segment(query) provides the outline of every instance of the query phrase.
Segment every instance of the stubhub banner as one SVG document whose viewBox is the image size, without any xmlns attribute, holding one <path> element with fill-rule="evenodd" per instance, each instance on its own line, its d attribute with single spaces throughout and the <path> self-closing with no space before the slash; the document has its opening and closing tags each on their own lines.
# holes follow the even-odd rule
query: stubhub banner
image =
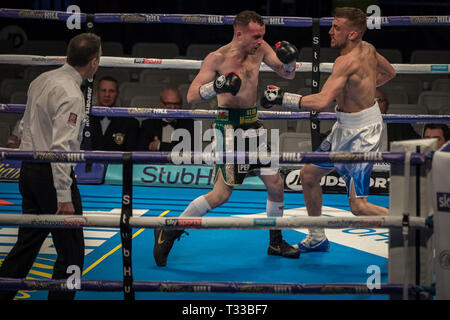
<svg viewBox="0 0 450 320">
<path fill-rule="evenodd" d="M 211 166 L 196 166 L 192 165 L 188 166 L 164 165 L 133 165 L 133 186 L 151 186 L 174 187 L 201 188 L 212 188 L 214 182 L 213 169 Z M 105 184 L 122 185 L 122 165 L 109 165 L 106 173 Z M 243 185 L 235 188 L 240 189 L 262 190 L 266 187 L 259 178 L 255 176 L 246 178 Z"/>
</svg>

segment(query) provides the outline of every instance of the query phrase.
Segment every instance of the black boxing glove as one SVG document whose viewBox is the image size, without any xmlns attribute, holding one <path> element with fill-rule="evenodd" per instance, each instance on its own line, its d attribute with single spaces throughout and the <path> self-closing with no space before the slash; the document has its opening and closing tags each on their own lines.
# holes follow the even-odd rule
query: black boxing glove
<svg viewBox="0 0 450 320">
<path fill-rule="evenodd" d="M 203 85 L 199 89 L 199 93 L 202 99 L 209 99 L 221 93 L 230 93 L 235 96 L 238 92 L 241 86 L 241 78 L 233 71 L 220 76 L 215 80 Z"/>
<path fill-rule="evenodd" d="M 298 110 L 300 109 L 300 103 L 302 96 L 297 94 L 294 94 L 286 92 L 279 87 L 272 85 L 268 85 L 265 90 L 260 102 L 264 108 L 270 108 L 274 105 L 279 105 L 290 108 Z"/>
<path fill-rule="evenodd" d="M 275 50 L 276 54 L 279 59 L 283 64 L 284 69 L 288 72 L 292 72 L 295 71 L 296 65 L 296 61 L 298 57 L 298 52 L 297 48 L 293 45 L 286 41 L 280 41 L 275 44 Z"/>
</svg>

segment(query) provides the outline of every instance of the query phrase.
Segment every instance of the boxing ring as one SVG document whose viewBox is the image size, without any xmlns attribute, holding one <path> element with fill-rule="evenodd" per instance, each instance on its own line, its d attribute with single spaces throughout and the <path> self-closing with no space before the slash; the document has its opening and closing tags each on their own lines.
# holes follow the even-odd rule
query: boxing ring
<svg viewBox="0 0 450 320">
<path fill-rule="evenodd" d="M 88 249 L 83 276 L 77 289 L 77 299 L 141 299 L 145 300 L 158 299 L 312 299 L 399 299 L 433 297 L 435 290 L 434 285 L 422 285 L 419 275 L 419 283 L 395 276 L 387 281 L 393 269 L 405 266 L 411 257 L 391 253 L 390 236 L 395 235 L 401 239 L 400 249 L 408 248 L 408 236 L 413 232 L 433 233 L 433 217 L 420 211 L 424 203 L 415 206 L 419 214 L 414 216 L 406 204 L 407 191 L 415 176 L 414 189 L 420 192 L 420 172 L 413 169 L 431 171 L 432 151 L 428 145 L 413 151 L 406 149 L 394 152 L 364 153 L 336 153 L 292 152 L 271 154 L 281 164 L 296 164 L 334 162 L 382 162 L 391 164 L 399 177 L 394 183 L 398 188 L 391 188 L 390 198 L 382 196 L 368 196 L 371 202 L 400 211 L 389 217 L 353 217 L 349 212 L 346 195 L 333 195 L 327 199 L 324 195 L 324 208 L 334 203 L 335 216 L 324 211 L 324 216 L 317 218 L 307 217 L 302 197 L 298 193 L 285 195 L 285 212 L 283 218 L 267 218 L 265 214 L 265 193 L 258 191 L 235 190 L 228 203 L 211 211 L 206 218 L 177 218 L 192 199 L 206 191 L 133 186 L 133 166 L 137 164 L 171 164 L 180 155 L 164 152 L 33 152 L 9 150 L 0 150 L 0 160 L 24 161 L 121 164 L 123 186 L 79 186 L 86 212 L 82 216 L 20 215 L 20 200 L 16 184 L 0 183 L 0 193 L 5 200 L 14 200 L 15 212 L 0 211 L 0 232 L 12 236 L 16 226 L 84 228 L 87 245 L 103 241 L 107 244 L 100 251 Z M 290 244 L 299 240 L 299 231 L 311 226 L 346 230 L 356 242 L 369 235 L 378 235 L 378 243 L 384 242 L 384 256 L 333 242 L 330 252 L 303 254 L 298 261 L 267 257 L 264 251 L 268 229 L 287 229 L 284 237 Z M 117 14 L 81 14 L 81 20 L 91 31 L 95 23 L 147 23 L 232 24 L 234 16 Z M 124 117 L 213 119 L 217 114 L 215 110 L 172 110 L 156 108 L 107 108 L 87 105 L 87 110 L 91 115 Z M 67 281 L 42 279 L 50 268 L 37 260 L 36 265 L 47 272 L 35 271 L 31 279 L 0 279 L 0 289 L 20 289 L 23 297 L 45 298 L 41 290 L 69 290 Z M 150 251 L 153 246 L 153 236 L 149 230 L 156 227 L 188 229 L 191 234 L 175 245 L 168 267 L 161 270 L 155 266 Z M 202 61 L 177 59 L 135 58 L 101 56 L 100 66 L 120 68 L 199 69 Z M 257 116 L 262 120 L 288 120 L 311 121 L 312 146 L 317 145 L 319 120 L 336 120 L 335 113 L 325 112 L 259 111 Z M 266 24 L 296 27 L 311 27 L 317 33 L 321 26 L 331 26 L 331 18 L 264 17 Z M 0 64 L 37 65 L 63 65 L 66 57 L 55 57 L 24 55 L 0 55 Z M 8 9 L 0 9 L 0 17 L 67 20 L 69 13 Z M 413 123 L 450 123 L 450 115 L 383 115 L 384 122 Z M 319 79 L 321 72 L 331 72 L 332 65 L 314 59 L 312 63 L 297 62 L 296 72 L 312 72 L 313 79 Z M 449 73 L 448 68 L 436 68 L 428 64 L 412 65 L 394 64 L 397 73 Z M 414 25 L 416 21 L 411 17 L 383 17 L 381 26 Z M 370 275 L 366 269 L 370 266 L 378 266 L 382 270 L 380 286 L 371 288 L 366 280 Z M 194 163 L 210 164 L 212 155 L 196 152 L 187 155 L 188 165 Z M 25 106 L 15 104 L 0 104 L 0 112 L 23 113 Z M 355 271 L 346 261 L 350 255 L 357 255 L 360 260 L 356 278 L 346 273 L 345 268 L 351 273 Z M 252 154 L 218 154 L 219 159 L 235 161 L 242 156 L 247 164 Z M 116 266 L 110 280 L 102 280 L 106 261 Z M 308 279 L 318 279 L 311 273 L 333 273 L 332 268 L 336 268 L 336 276 L 330 275 L 317 282 L 301 283 Z M 449 25 L 450 23 L 430 21 L 429 25 Z M 232 261 L 222 266 L 216 263 L 225 259 Z M 222 279 L 221 274 L 230 275 L 232 280 Z M 111 202 L 107 209 L 99 201 Z M 314 44 L 313 51 L 318 52 L 321 48 Z M 260 71 L 270 71 L 263 64 Z M 340 258 L 330 257 L 340 251 Z M 318 91 L 318 80 L 312 91 Z M 243 233 L 249 233 L 251 238 L 244 238 Z M 98 194 L 101 189 L 107 196 Z"/>
</svg>

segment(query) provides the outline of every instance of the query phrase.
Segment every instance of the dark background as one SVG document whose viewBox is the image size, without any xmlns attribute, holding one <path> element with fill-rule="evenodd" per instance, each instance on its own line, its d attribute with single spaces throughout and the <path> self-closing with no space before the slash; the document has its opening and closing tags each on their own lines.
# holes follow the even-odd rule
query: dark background
<svg viewBox="0 0 450 320">
<path fill-rule="evenodd" d="M 226 1 L 208 0 L 189 1 L 177 0 L 120 1 L 114 0 L 87 1 L 83 0 L 37 0 L 17 1 L 1 0 L 0 8 L 22 8 L 65 11 L 68 5 L 77 4 L 84 13 L 173 13 L 234 15 L 243 10 L 250 9 L 266 16 L 331 17 L 334 6 L 358 6 L 364 10 L 371 4 L 380 5 L 382 16 L 407 15 L 450 15 L 450 0 L 427 1 L 423 0 L 396 1 L 392 0 L 328 0 L 305 0 L 301 1 L 289 0 L 255 0 L 245 1 L 230 0 Z M 232 26 L 212 26 L 165 24 L 111 24 L 97 23 L 94 30 L 104 41 L 117 41 L 122 43 L 125 54 L 130 54 L 132 45 L 137 42 L 176 42 L 180 49 L 180 55 L 184 55 L 187 47 L 191 43 L 227 44 L 232 38 Z M 450 50 L 450 27 L 383 27 L 379 30 L 368 30 L 364 39 L 374 44 L 377 48 L 398 49 L 402 51 L 404 64 L 408 62 L 411 52 L 416 49 Z M 11 19 L 1 18 L 0 23 L 0 30 L 7 25 L 17 25 L 23 29 L 30 40 L 68 40 L 80 31 L 67 29 L 64 22 L 23 19 Z M 311 28 L 299 28 L 267 26 L 265 39 L 270 44 L 280 40 L 292 41 L 298 48 L 311 46 Z M 329 46 L 328 27 L 321 27 L 322 47 Z"/>
</svg>

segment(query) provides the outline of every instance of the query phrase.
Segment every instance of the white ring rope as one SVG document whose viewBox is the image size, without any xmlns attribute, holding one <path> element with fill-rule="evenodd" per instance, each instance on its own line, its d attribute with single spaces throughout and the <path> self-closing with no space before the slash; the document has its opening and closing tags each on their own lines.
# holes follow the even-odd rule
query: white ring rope
<svg viewBox="0 0 450 320">
<path fill-rule="evenodd" d="M 259 217 L 255 218 L 245 217 L 193 217 L 189 218 L 177 217 L 159 217 L 131 216 L 129 223 L 130 228 L 148 228 L 197 229 L 287 229 L 317 227 L 330 228 L 375 228 L 402 227 L 402 216 L 392 217 L 380 217 L 376 216 L 360 217 L 326 217 L 322 216 L 318 217 Z M 5 226 L 74 228 L 83 227 L 103 227 L 120 228 L 120 216 L 116 215 L 114 216 L 92 215 L 62 215 L 0 214 L 0 225 Z M 421 217 L 410 217 L 410 227 L 425 228 L 427 227 L 426 219 Z"/>
<path fill-rule="evenodd" d="M 115 67 L 138 68 L 173 69 L 193 69 L 197 70 L 201 67 L 203 60 L 175 59 L 139 58 L 101 56 L 100 63 L 100 67 Z M 36 66 L 43 66 L 60 65 L 64 64 L 66 60 L 66 56 L 50 56 L 28 55 L 22 55 L 0 54 L 0 64 L 12 64 Z M 446 74 L 450 73 L 450 64 L 391 64 L 397 73 L 408 74 L 420 73 L 427 74 Z M 312 63 L 308 62 L 297 62 L 296 67 L 296 72 L 311 72 L 312 68 Z M 320 63 L 320 72 L 331 73 L 333 67 L 333 63 Z M 266 64 L 262 63 L 259 71 L 273 71 Z"/>
</svg>

